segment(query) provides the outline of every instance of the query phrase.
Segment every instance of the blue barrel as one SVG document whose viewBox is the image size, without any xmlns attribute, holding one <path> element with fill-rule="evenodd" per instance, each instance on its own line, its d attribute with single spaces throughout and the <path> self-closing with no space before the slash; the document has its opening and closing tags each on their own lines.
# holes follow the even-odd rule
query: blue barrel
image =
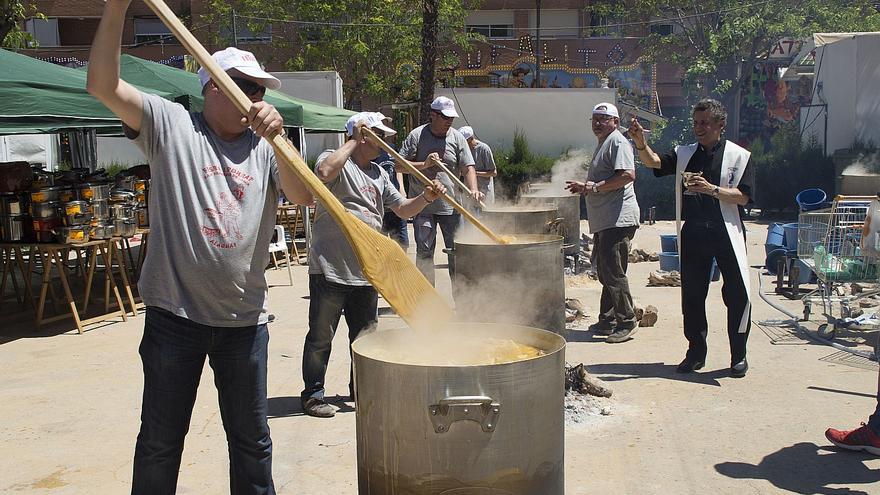
<svg viewBox="0 0 880 495">
<path fill-rule="evenodd" d="M 780 259 L 784 259 L 786 256 L 786 250 L 783 248 L 779 248 L 772 251 L 767 255 L 765 262 L 765 267 L 771 275 L 775 275 L 777 272 L 777 264 Z"/>
<path fill-rule="evenodd" d="M 662 252 L 658 254 L 659 257 L 660 269 L 664 271 L 679 271 L 680 266 L 679 263 L 679 254 L 674 252 Z"/>
<path fill-rule="evenodd" d="M 796 199 L 801 211 L 810 211 L 819 209 L 824 207 L 827 197 L 826 193 L 822 189 L 814 188 L 810 188 L 802 191 L 796 195 Z"/>
<path fill-rule="evenodd" d="M 661 252 L 668 253 L 678 253 L 677 236 L 676 234 L 660 234 L 661 246 Z"/>
<path fill-rule="evenodd" d="M 786 248 L 790 251 L 797 251 L 798 235 L 798 231 L 799 223 L 788 223 L 783 225 L 784 233 L 784 243 Z"/>
</svg>

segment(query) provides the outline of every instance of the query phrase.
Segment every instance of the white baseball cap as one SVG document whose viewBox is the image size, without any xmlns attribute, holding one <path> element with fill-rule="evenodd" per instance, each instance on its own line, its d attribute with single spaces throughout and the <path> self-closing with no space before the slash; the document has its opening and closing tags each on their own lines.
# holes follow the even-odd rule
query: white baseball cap
<svg viewBox="0 0 880 495">
<path fill-rule="evenodd" d="M 457 117 L 459 116 L 455 109 L 454 102 L 450 99 L 444 96 L 440 96 L 435 98 L 431 104 L 431 109 L 439 112 L 443 115 L 447 117 Z"/>
<path fill-rule="evenodd" d="M 380 130 L 384 132 L 386 136 L 391 135 L 396 135 L 397 131 L 387 126 L 383 123 L 384 115 L 378 112 L 361 112 L 353 115 L 349 118 L 346 124 L 346 128 L 348 136 L 352 136 L 355 126 L 361 121 L 365 122 L 367 127 Z"/>
<path fill-rule="evenodd" d="M 260 64 L 252 53 L 234 47 L 230 47 L 223 50 L 215 52 L 211 57 L 216 61 L 223 71 L 228 71 L 231 69 L 235 69 L 247 76 L 258 81 L 268 89 L 277 90 L 281 85 L 280 80 L 263 70 Z M 211 79 L 210 74 L 203 68 L 199 68 L 198 74 L 202 87 Z"/>
<path fill-rule="evenodd" d="M 458 129 L 465 139 L 469 139 L 474 136 L 474 132 L 471 126 L 464 126 Z"/>
<path fill-rule="evenodd" d="M 599 103 L 593 108 L 592 113 L 594 115 L 605 115 L 619 118 L 618 108 L 614 105 L 609 103 Z"/>
</svg>

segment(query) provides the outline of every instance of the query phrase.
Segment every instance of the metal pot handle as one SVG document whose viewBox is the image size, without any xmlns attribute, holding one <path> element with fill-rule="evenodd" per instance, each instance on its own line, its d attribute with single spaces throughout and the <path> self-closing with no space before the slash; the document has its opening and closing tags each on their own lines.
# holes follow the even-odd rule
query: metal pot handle
<svg viewBox="0 0 880 495">
<path fill-rule="evenodd" d="M 442 399 L 436 404 L 429 406 L 429 414 L 436 433 L 446 433 L 454 422 L 467 420 L 474 421 L 480 424 L 483 431 L 489 433 L 493 432 L 497 425 L 502 405 L 487 396 L 453 396 Z"/>
<path fill-rule="evenodd" d="M 549 234 L 554 234 L 559 235 L 564 237 L 565 231 L 565 227 L 563 224 L 563 217 L 558 217 L 550 221 L 546 222 L 546 232 Z"/>
</svg>

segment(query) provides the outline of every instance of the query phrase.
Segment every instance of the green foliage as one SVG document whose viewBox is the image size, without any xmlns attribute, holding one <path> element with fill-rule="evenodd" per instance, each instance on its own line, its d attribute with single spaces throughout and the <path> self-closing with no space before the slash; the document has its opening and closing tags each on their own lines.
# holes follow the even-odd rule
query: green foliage
<svg viewBox="0 0 880 495">
<path fill-rule="evenodd" d="M 45 16 L 37 10 L 36 2 L 28 0 L 0 0 L 0 43 L 0 47 L 14 49 L 33 47 L 37 44 L 35 39 L 28 33 L 22 30 L 22 25 L 25 20 L 29 18 L 34 18 L 45 19 Z"/>
<path fill-rule="evenodd" d="M 756 188 L 754 200 L 757 207 L 765 211 L 792 209 L 796 207 L 795 196 L 804 189 L 819 188 L 825 191 L 832 198 L 834 194 L 834 168 L 831 158 L 825 157 L 822 148 L 816 143 L 802 144 L 797 123 L 793 122 L 784 126 L 771 137 L 769 145 L 765 145 L 760 139 L 752 143 L 751 160 L 756 172 Z"/>
<path fill-rule="evenodd" d="M 734 0 L 643 0 L 639 2 L 600 3 L 587 7 L 588 11 L 619 18 L 634 19 L 662 18 L 666 24 L 672 24 L 675 29 L 672 35 L 649 34 L 642 43 L 647 55 L 655 61 L 681 65 L 684 69 L 691 100 L 710 95 L 723 100 L 740 90 L 741 80 L 720 69 L 742 62 L 741 74 L 750 75 L 754 64 L 768 53 L 775 43 L 783 38 L 805 39 L 818 32 L 876 31 L 880 26 L 880 14 L 870 0 L 805 0 L 797 2 L 756 2 L 746 3 Z M 641 32 L 631 32 L 626 34 L 637 35 L 648 34 L 646 28 Z M 639 27 L 627 29 L 638 31 Z"/>
<path fill-rule="evenodd" d="M 502 197 L 515 198 L 519 187 L 525 182 L 539 179 L 550 175 L 555 160 L 547 156 L 533 153 L 524 134 L 520 131 L 515 132 L 512 150 L 501 150 L 494 154 L 498 174 L 495 180 L 496 194 Z"/>
<path fill-rule="evenodd" d="M 413 101 L 418 99 L 418 81 L 421 51 L 421 2 L 399 2 L 394 0 L 333 2 L 326 0 L 208 0 L 214 22 L 231 24 L 233 7 L 241 22 L 246 21 L 251 31 L 265 29 L 266 19 L 284 19 L 296 22 L 272 23 L 272 51 L 284 57 L 288 70 L 332 70 L 341 74 L 346 97 L 345 108 L 351 108 L 354 102 L 366 97 L 385 99 Z M 440 0 L 438 47 L 464 48 L 473 37 L 465 33 L 464 24 L 466 12 L 475 0 Z M 456 65 L 459 61 L 451 48 L 440 53 L 439 67 Z M 231 30 L 227 28 L 220 31 L 228 34 Z"/>
</svg>

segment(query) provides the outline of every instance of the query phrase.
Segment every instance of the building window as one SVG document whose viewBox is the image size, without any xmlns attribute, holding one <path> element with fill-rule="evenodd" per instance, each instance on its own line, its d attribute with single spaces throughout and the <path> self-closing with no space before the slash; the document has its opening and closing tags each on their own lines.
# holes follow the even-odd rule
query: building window
<svg viewBox="0 0 880 495">
<path fill-rule="evenodd" d="M 137 44 L 179 44 L 179 43 L 162 21 L 157 18 L 134 18 L 135 33 L 134 42 Z"/>
<path fill-rule="evenodd" d="M 623 26 L 619 25 L 624 22 L 619 18 L 611 16 L 606 16 L 594 14 L 590 14 L 590 37 L 623 37 Z"/>
<path fill-rule="evenodd" d="M 252 44 L 265 43 L 271 43 L 272 39 L 271 25 L 267 24 L 257 31 L 253 31 L 248 25 L 241 21 L 237 21 L 236 30 L 236 39 L 238 43 Z"/>
<path fill-rule="evenodd" d="M 60 39 L 57 18 L 37 19 L 27 19 L 25 28 L 28 33 L 33 37 L 36 43 L 41 47 L 55 47 L 60 46 Z"/>
<path fill-rule="evenodd" d="M 672 35 L 675 31 L 675 26 L 671 24 L 650 24 L 650 33 L 659 35 L 663 36 L 667 36 Z"/>
<path fill-rule="evenodd" d="M 577 38 L 579 31 L 579 11 L 572 9 L 541 9 L 541 38 L 545 39 L 560 38 Z M 532 36 L 536 36 L 537 12 L 533 10 L 529 12 L 529 26 Z"/>
<path fill-rule="evenodd" d="M 511 24 L 505 25 L 499 24 L 497 25 L 470 25 L 466 26 L 467 32 L 479 34 L 490 39 L 513 39 L 513 25 Z"/>
</svg>

